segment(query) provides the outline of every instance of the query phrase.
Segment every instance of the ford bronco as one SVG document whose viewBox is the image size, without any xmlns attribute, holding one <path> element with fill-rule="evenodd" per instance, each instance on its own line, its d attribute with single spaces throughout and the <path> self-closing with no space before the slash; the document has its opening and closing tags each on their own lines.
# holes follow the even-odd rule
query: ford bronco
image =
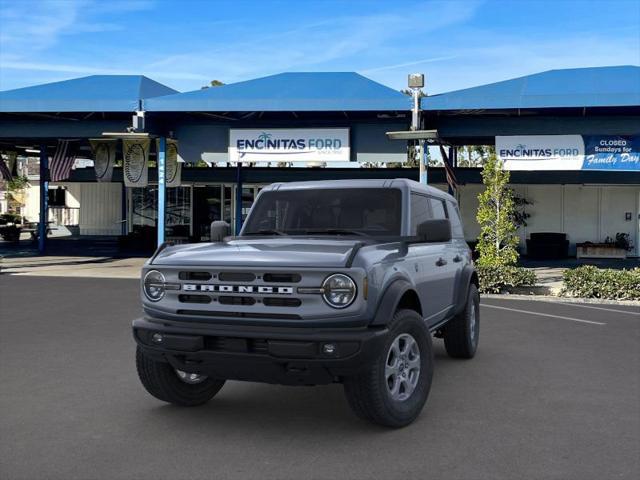
<svg viewBox="0 0 640 480">
<path fill-rule="evenodd" d="M 304 182 L 271 185 L 261 190 L 238 236 L 225 236 L 212 227 L 213 242 L 160 247 L 143 268 L 141 284 L 144 317 L 133 321 L 133 333 L 137 346 L 137 369 L 141 382 L 151 395 L 161 400 L 183 406 L 201 405 L 213 398 L 228 379 L 294 385 L 343 384 L 349 404 L 358 416 L 385 426 L 400 427 L 409 424 L 420 414 L 431 387 L 433 368 L 432 335 L 442 339 L 450 357 L 472 358 L 477 350 L 479 332 L 479 306 L 478 279 L 463 232 L 455 198 L 438 190 L 407 179 Z"/>
</svg>

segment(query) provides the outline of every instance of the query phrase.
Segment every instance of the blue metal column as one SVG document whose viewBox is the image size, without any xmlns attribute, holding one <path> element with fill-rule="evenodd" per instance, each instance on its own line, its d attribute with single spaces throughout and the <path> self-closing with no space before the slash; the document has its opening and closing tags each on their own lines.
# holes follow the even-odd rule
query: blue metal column
<svg viewBox="0 0 640 480">
<path fill-rule="evenodd" d="M 159 140 L 159 145 L 157 155 L 158 188 L 157 229 L 157 245 L 160 246 L 165 240 L 165 227 L 166 205 L 166 138 L 162 136 Z"/>
<path fill-rule="evenodd" d="M 423 185 L 428 185 L 428 146 L 424 140 L 419 141 L 421 169 L 420 170 L 420 177 L 419 182 Z"/>
<path fill-rule="evenodd" d="M 236 176 L 236 201 L 235 230 L 234 234 L 237 235 L 239 234 L 242 227 L 242 187 L 242 164 L 239 160 L 237 163 Z"/>
<path fill-rule="evenodd" d="M 40 164 L 39 168 L 40 198 L 40 207 L 38 231 L 38 249 L 40 254 L 45 254 L 46 249 L 48 218 L 48 189 L 49 169 L 46 145 L 43 143 L 40 147 Z"/>
</svg>

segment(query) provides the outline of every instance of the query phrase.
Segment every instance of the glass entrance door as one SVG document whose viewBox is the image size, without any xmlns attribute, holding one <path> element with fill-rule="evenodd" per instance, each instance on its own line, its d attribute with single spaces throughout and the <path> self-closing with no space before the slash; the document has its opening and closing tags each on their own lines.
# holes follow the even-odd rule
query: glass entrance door
<svg viewBox="0 0 640 480">
<path fill-rule="evenodd" d="M 194 227 L 193 232 L 195 241 L 200 242 L 205 242 L 209 241 L 210 235 L 210 226 L 211 222 L 222 219 L 223 207 L 223 185 L 216 185 L 214 186 L 193 186 L 193 223 Z"/>
<path fill-rule="evenodd" d="M 244 223 L 251 207 L 257 196 L 260 191 L 265 185 L 242 185 L 242 222 Z M 233 185 L 233 193 L 231 214 L 232 218 L 231 225 L 233 231 L 235 224 L 236 211 L 237 185 Z"/>
</svg>

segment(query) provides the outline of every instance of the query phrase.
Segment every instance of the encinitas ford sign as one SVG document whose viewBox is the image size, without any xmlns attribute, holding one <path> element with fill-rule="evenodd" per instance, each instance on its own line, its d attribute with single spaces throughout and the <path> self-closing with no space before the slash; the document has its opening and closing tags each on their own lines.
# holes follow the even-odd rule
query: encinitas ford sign
<svg viewBox="0 0 640 480">
<path fill-rule="evenodd" d="M 230 129 L 230 138 L 228 152 L 230 162 L 283 162 L 316 161 L 325 162 L 350 161 L 349 128 L 323 128 L 321 129 Z"/>
<path fill-rule="evenodd" d="M 504 163 L 505 170 L 580 170 L 584 159 L 584 142 L 581 135 L 541 135 L 537 136 L 496 136 L 496 154 Z"/>
<path fill-rule="evenodd" d="M 582 135 L 541 135 L 537 136 L 496 136 L 496 154 L 504 163 L 505 170 L 601 170 L 640 171 L 640 136 Z"/>
</svg>

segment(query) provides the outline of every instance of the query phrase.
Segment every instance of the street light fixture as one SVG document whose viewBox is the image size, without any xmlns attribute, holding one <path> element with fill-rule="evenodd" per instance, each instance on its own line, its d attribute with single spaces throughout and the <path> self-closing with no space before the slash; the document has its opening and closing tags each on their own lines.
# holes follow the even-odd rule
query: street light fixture
<svg viewBox="0 0 640 480">
<path fill-rule="evenodd" d="M 424 86 L 424 74 L 418 73 L 408 74 L 408 86 L 411 91 L 413 100 L 412 117 L 411 131 L 418 131 L 419 127 L 419 120 L 420 98 L 421 90 Z M 420 175 L 419 177 L 420 183 L 427 184 L 427 176 L 424 157 L 424 140 L 419 137 L 416 152 L 418 159 Z"/>
</svg>

